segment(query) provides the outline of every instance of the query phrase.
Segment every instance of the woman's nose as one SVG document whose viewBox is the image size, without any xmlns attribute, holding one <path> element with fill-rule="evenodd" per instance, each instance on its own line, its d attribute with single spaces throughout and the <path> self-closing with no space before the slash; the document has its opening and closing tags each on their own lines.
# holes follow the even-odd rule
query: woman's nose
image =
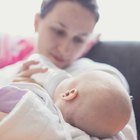
<svg viewBox="0 0 140 140">
<path fill-rule="evenodd" d="M 61 51 L 61 53 L 65 53 L 68 54 L 72 52 L 72 45 L 71 41 L 67 41 L 65 40 L 64 42 L 59 45 L 59 51 Z"/>
</svg>

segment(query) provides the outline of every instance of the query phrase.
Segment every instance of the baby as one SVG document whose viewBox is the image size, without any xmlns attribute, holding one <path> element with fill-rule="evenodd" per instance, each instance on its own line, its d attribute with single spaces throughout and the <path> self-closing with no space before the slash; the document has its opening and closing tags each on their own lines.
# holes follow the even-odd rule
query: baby
<svg viewBox="0 0 140 140">
<path fill-rule="evenodd" d="M 74 126 L 79 128 L 84 131 L 91 136 L 95 136 L 97 137 L 104 138 L 113 136 L 119 132 L 125 125 L 129 120 L 131 112 L 131 102 L 127 92 L 118 80 L 116 79 L 111 75 L 101 71 L 93 71 L 93 72 L 81 74 L 81 75 L 67 79 L 61 82 L 57 87 L 54 94 L 54 101 L 55 103 L 60 109 L 66 122 L 67 122 Z"/>
<path fill-rule="evenodd" d="M 118 80 L 111 75 L 105 72 L 99 71 L 91 71 L 93 72 L 83 73 L 75 77 L 70 77 L 70 76 L 61 81 L 56 87 L 53 91 L 54 93 L 51 95 L 54 103 L 60 110 L 65 121 L 73 126 L 78 128 L 84 131 L 91 136 L 95 136 L 97 137 L 104 138 L 113 136 L 119 132 L 126 125 L 129 120 L 131 113 L 131 102 L 129 96 L 127 92 Z M 9 113 L 12 109 L 19 101 L 24 95 L 26 93 L 22 92 L 21 94 L 18 93 L 18 98 L 12 98 L 14 99 L 12 107 L 11 108 L 10 106 L 8 111 L 3 111 L 0 104 L 0 109 L 1 113 Z M 3 96 L 1 91 L 0 94 L 0 98 Z M 17 84 L 18 87 L 18 83 L 15 83 L 14 86 Z M 17 96 L 15 92 L 15 95 L 12 96 Z M 2 100 L 1 103 L 2 105 Z"/>
</svg>

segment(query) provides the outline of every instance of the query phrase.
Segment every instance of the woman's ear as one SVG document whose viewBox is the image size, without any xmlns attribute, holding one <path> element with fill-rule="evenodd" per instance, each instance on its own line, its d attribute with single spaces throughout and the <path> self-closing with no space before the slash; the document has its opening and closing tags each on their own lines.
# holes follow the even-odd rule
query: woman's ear
<svg viewBox="0 0 140 140">
<path fill-rule="evenodd" d="M 68 101 L 70 101 L 76 98 L 78 94 L 78 92 L 76 88 L 74 88 L 69 90 L 68 90 L 65 92 L 61 94 L 61 99 Z"/>
<path fill-rule="evenodd" d="M 36 33 L 38 30 L 40 20 L 40 16 L 38 12 L 35 16 L 34 21 L 34 27 Z"/>
</svg>

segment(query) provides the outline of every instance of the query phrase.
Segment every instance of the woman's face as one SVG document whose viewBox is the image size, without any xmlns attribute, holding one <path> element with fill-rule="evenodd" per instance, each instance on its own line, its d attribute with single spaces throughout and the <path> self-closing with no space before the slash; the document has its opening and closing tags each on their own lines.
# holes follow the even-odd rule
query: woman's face
<svg viewBox="0 0 140 140">
<path fill-rule="evenodd" d="M 65 68 L 82 55 L 87 49 L 86 42 L 89 35 L 92 31 L 96 23 L 96 19 L 94 15 L 88 10 L 77 3 L 75 2 L 64 1 L 62 2 L 58 2 L 54 7 L 47 15 L 46 17 L 42 19 L 37 15 L 36 14 L 35 23 L 35 29 L 38 33 L 38 52 L 46 56 L 57 66 L 61 68 Z"/>
</svg>

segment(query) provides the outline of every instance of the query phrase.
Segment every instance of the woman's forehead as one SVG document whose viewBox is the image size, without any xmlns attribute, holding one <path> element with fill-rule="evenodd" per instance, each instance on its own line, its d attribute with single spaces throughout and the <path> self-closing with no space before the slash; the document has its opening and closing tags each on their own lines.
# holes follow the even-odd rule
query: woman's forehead
<svg viewBox="0 0 140 140">
<path fill-rule="evenodd" d="M 51 20 L 51 21 L 71 30 L 79 30 L 79 31 L 83 30 L 85 35 L 86 34 L 90 32 L 91 32 L 96 23 L 96 19 L 94 15 L 90 11 L 78 4 L 73 2 L 65 1 L 67 2 L 60 2 L 56 5 L 55 6 L 52 10 L 53 11 L 50 11 L 46 17 L 46 22 L 48 22 L 47 19 Z"/>
</svg>

